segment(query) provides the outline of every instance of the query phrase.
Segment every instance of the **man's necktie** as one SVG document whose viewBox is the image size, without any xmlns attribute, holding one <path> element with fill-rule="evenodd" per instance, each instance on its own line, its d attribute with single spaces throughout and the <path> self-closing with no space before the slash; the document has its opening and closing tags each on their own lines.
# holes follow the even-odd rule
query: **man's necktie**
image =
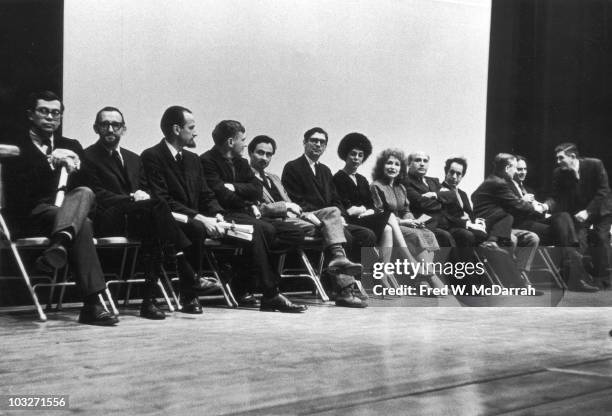
<svg viewBox="0 0 612 416">
<path fill-rule="evenodd" d="M 53 151 L 50 138 L 42 138 L 41 141 L 42 145 L 46 145 L 47 147 L 45 153 L 49 156 L 52 152 Z"/>
<path fill-rule="evenodd" d="M 182 154 L 183 153 L 177 153 L 175 157 L 176 162 L 178 167 L 182 174 L 184 171 L 184 160 Z"/>
</svg>

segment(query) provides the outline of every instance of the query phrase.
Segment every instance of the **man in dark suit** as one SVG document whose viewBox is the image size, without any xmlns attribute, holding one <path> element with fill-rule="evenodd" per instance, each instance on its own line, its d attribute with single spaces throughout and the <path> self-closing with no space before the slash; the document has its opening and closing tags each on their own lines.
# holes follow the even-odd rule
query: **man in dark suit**
<svg viewBox="0 0 612 416">
<path fill-rule="evenodd" d="M 252 243 L 262 246 L 261 254 L 256 260 L 256 268 L 266 275 L 262 280 L 277 281 L 281 278 L 273 265 L 274 261 L 268 250 L 299 244 L 303 241 L 304 233 L 299 227 L 289 223 L 272 224 L 258 219 L 257 203 L 262 193 L 262 185 L 255 177 L 249 166 L 248 161 L 241 156 L 246 145 L 245 128 L 240 122 L 233 120 L 223 120 L 215 126 L 212 135 L 214 146 L 200 156 L 207 184 L 212 189 L 220 204 L 234 218 L 237 223 L 248 224 L 261 231 L 263 238 Z M 242 287 L 238 302 L 248 306 L 258 306 L 258 302 L 250 292 L 249 288 Z M 263 307 L 266 308 L 266 302 L 271 298 L 271 294 L 263 298 Z M 239 270 L 244 276 L 248 275 L 248 270 Z"/>
<path fill-rule="evenodd" d="M 516 158 L 510 154 L 503 153 L 496 155 L 494 161 L 494 170 L 476 190 L 471 197 L 474 207 L 474 213 L 485 220 L 488 230 L 501 219 L 510 215 L 513 219 L 536 213 L 542 213 L 544 209 L 540 206 L 523 200 L 512 190 L 510 182 L 516 171 Z M 531 264 L 539 243 L 539 236 L 534 232 L 516 228 L 512 228 L 511 237 L 519 247 L 517 254 L 519 270 L 529 271 Z"/>
<path fill-rule="evenodd" d="M 165 248 L 171 251 L 170 255 L 176 258 L 177 272 L 182 285 L 193 286 L 197 289 L 218 289 L 218 283 L 203 279 L 196 282 L 194 270 L 185 257 L 184 250 L 192 244 L 177 225 L 166 202 L 159 199 L 152 199 L 139 156 L 120 146 L 120 141 L 127 129 L 122 111 L 113 107 L 106 107 L 97 112 L 93 129 L 100 136 L 97 142 L 85 150 L 86 159 L 84 165 L 84 170 L 87 174 L 87 183 L 96 195 L 97 206 L 94 224 L 98 236 L 125 235 L 133 236 L 142 239 L 141 258 L 147 280 L 140 312 L 141 316 L 150 319 L 164 319 L 165 315 L 154 302 L 154 293 L 163 258 L 162 245 L 173 245 Z"/>
<path fill-rule="evenodd" d="M 31 94 L 28 100 L 27 116 L 30 128 L 16 144 L 21 148 L 21 155 L 3 162 L 6 202 L 4 211 L 15 230 L 14 237 L 40 235 L 50 236 L 50 245 L 37 260 L 37 265 L 46 272 L 63 267 L 70 260 L 72 273 L 84 297 L 84 305 L 78 318 L 81 323 L 105 326 L 117 324 L 117 318 L 105 311 L 98 303 L 98 295 L 106 289 L 106 284 L 93 241 L 92 225 L 88 215 L 94 203 L 94 194 L 90 189 L 81 186 L 80 163 L 83 157 L 83 150 L 79 142 L 55 134 L 60 125 L 64 107 L 57 95 L 49 91 Z M 67 184 L 63 201 L 57 199 L 59 178 L 64 169 L 70 175 Z"/>
<path fill-rule="evenodd" d="M 202 252 L 205 238 L 221 238 L 225 231 L 219 226 L 219 222 L 224 220 L 240 222 L 240 217 L 225 211 L 217 200 L 214 193 L 207 185 L 201 162 L 197 155 L 183 149 L 195 147 L 195 120 L 191 111 L 184 107 L 174 106 L 165 110 L 160 123 L 164 137 L 159 144 L 144 151 L 141 156 L 148 182 L 153 195 L 166 201 L 173 212 L 184 215 L 187 222 L 180 225 L 192 243 L 191 251 L 193 256 Z M 303 312 L 307 307 L 294 304 L 278 292 L 279 277 L 268 261 L 268 253 L 262 229 L 254 224 L 253 240 L 244 246 L 248 250 L 264 293 L 261 305 L 261 310 L 278 310 L 284 312 Z M 182 296 L 194 307 L 201 310 L 197 296 L 184 288 Z M 246 287 L 250 282 L 241 282 Z"/>
<path fill-rule="evenodd" d="M 514 223 L 514 227 L 532 231 L 538 234 L 542 245 L 555 246 L 549 249 L 552 257 L 557 263 L 568 281 L 568 286 L 571 290 L 592 292 L 597 291 L 597 287 L 591 285 L 591 280 L 583 266 L 583 256 L 579 254 L 575 248 L 579 243 L 578 235 L 571 217 L 567 212 L 559 211 L 551 213 L 548 205 L 537 201 L 532 189 L 525 184 L 528 171 L 527 159 L 517 154 L 516 172 L 510 183 L 512 191 L 521 199 L 536 206 L 538 205 L 542 208 L 542 212 L 517 214 Z"/>
<path fill-rule="evenodd" d="M 609 288 L 610 284 L 608 268 L 609 264 L 610 230 L 612 223 L 612 196 L 605 167 L 601 160 L 593 158 L 581 158 L 576 145 L 572 143 L 562 143 L 555 148 L 555 153 L 558 166 L 553 173 L 552 193 L 551 197 L 547 202 L 552 212 L 567 212 L 573 216 L 575 226 L 578 232 L 581 249 L 585 252 L 590 251 L 594 263 L 593 274 L 600 286 Z M 589 234 L 587 242 L 587 232 L 592 225 L 594 232 Z"/>
<path fill-rule="evenodd" d="M 441 249 L 436 255 L 438 261 L 444 261 L 451 252 L 451 249 L 456 246 L 455 240 L 448 230 L 450 226 L 442 212 L 443 203 L 452 203 L 456 198 L 455 194 L 451 192 L 442 190 L 438 179 L 433 177 L 426 176 L 428 170 L 430 158 L 426 153 L 420 152 L 415 152 L 408 155 L 408 172 L 404 183 L 409 201 L 411 211 L 417 219 L 424 214 L 432 218 L 426 222 L 426 226 L 435 234 Z"/>
<path fill-rule="evenodd" d="M 282 224 L 291 224 L 300 228 L 309 236 L 318 235 L 322 237 L 325 247 L 331 254 L 331 259 L 328 264 L 328 272 L 335 274 L 339 273 L 353 275 L 362 273 L 362 268 L 360 264 L 351 262 L 346 256 L 343 246 L 346 242 L 341 211 L 336 207 L 327 207 L 311 212 L 303 212 L 300 206 L 291 201 L 279 177 L 265 170 L 268 166 L 276 150 L 276 141 L 268 136 L 260 135 L 252 139 L 248 146 L 251 168 L 256 178 L 263 186 L 262 196 L 257 207 L 263 219 L 270 221 L 273 225 Z"/>
<path fill-rule="evenodd" d="M 328 141 L 328 134 L 321 127 L 315 127 L 305 132 L 303 142 L 304 154 L 300 157 L 285 164 L 281 178 L 282 183 L 292 201 L 299 205 L 303 211 L 309 212 L 328 207 L 337 207 L 345 215 L 347 215 L 333 182 L 333 177 L 329 167 L 319 162 L 319 159 L 325 151 Z M 376 236 L 370 229 L 356 225 L 348 224 L 344 220 L 345 225 L 348 253 L 348 258 L 354 262 L 359 262 L 361 247 L 376 247 Z M 355 307 L 367 307 L 366 301 L 357 297 L 353 294 L 354 277 L 343 274 L 338 274 L 333 278 L 340 291 L 336 298 L 336 304 L 340 306 Z"/>
<path fill-rule="evenodd" d="M 477 221 L 466 193 L 458 187 L 467 170 L 467 161 L 463 158 L 457 157 L 446 160 L 444 168 L 445 174 L 445 179 L 440 188 L 440 192 L 455 192 L 455 198 L 446 198 L 441 202 L 442 206 L 442 216 L 448 226 L 448 230 L 456 241 L 458 247 L 474 247 L 490 239 L 485 225 Z M 497 228 L 492 229 L 492 233 L 489 243 L 496 243 L 499 237 L 509 239 L 512 219 L 508 217 L 506 229 L 500 229 L 500 224 L 496 224 Z"/>
</svg>

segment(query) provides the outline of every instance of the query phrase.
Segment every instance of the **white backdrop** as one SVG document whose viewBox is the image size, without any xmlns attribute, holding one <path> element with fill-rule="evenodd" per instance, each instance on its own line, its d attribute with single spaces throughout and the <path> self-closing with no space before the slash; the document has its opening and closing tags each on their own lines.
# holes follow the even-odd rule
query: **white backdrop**
<svg viewBox="0 0 612 416">
<path fill-rule="evenodd" d="M 202 153 L 212 145 L 211 130 L 222 119 L 237 119 L 245 125 L 248 137 L 266 133 L 279 141 L 279 148 L 270 170 L 280 173 L 285 162 L 300 155 L 303 131 L 318 125 L 330 132 L 330 144 L 322 160 L 334 171 L 344 166 L 335 153 L 342 135 L 356 130 L 365 134 L 374 142 L 374 156 L 360 171 L 369 178 L 376 154 L 387 147 L 428 151 L 432 157 L 430 175 L 441 176 L 443 162 L 448 156 L 465 155 L 471 164 L 463 187 L 471 192 L 482 179 L 484 168 L 485 118 L 491 0 L 103 0 L 65 0 L 64 68 L 65 136 L 79 139 L 85 147 L 97 139 L 91 128 L 96 111 L 109 104 L 123 110 L 129 128 L 122 144 L 138 152 L 160 141 L 159 120 L 165 108 L 178 103 L 193 110 L 199 135 L 197 153 Z"/>
</svg>

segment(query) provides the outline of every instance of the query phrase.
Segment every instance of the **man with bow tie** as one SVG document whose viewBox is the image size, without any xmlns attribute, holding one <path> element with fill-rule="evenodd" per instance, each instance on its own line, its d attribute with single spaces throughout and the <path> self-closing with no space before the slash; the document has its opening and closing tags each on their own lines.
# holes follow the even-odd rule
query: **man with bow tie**
<svg viewBox="0 0 612 416">
<path fill-rule="evenodd" d="M 78 141 L 63 137 L 56 133 L 61 124 L 64 107 L 59 97 L 50 90 L 30 94 L 27 104 L 28 131 L 15 144 L 21 148 L 21 154 L 4 162 L 5 207 L 4 212 L 13 229 L 14 238 L 43 235 L 49 237 L 50 245 L 36 261 L 38 268 L 47 272 L 62 268 L 69 260 L 74 278 L 82 293 L 84 301 L 79 317 L 80 323 L 104 326 L 115 325 L 119 319 L 104 310 L 98 302 L 98 297 L 107 287 L 93 241 L 92 223 L 87 217 L 94 204 L 94 194 L 89 188 L 81 186 L 83 177 L 79 167 L 83 156 L 83 149 Z M 63 171 L 69 174 L 65 187 L 58 188 Z M 63 201 L 57 194 L 64 194 Z"/>
</svg>

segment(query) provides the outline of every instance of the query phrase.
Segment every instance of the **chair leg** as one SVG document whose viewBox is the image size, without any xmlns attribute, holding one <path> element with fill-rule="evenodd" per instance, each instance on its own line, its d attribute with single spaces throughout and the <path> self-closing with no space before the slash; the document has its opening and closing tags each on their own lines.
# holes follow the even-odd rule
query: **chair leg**
<svg viewBox="0 0 612 416">
<path fill-rule="evenodd" d="M 549 253 L 546 248 L 540 247 L 537 252 L 539 253 L 547 268 L 549 273 L 552 275 L 553 279 L 558 286 L 562 289 L 567 290 L 567 285 L 563 279 L 561 275 L 559 270 L 554 263 Z"/>
<path fill-rule="evenodd" d="M 119 312 L 113 300 L 112 296 L 108 287 L 106 287 L 105 292 L 106 295 L 108 299 L 108 301 L 114 314 L 118 316 L 119 314 Z"/>
<path fill-rule="evenodd" d="M 164 286 L 159 279 L 157 282 L 157 286 L 158 286 L 164 298 L 166 303 L 168 306 L 170 312 L 174 312 L 175 310 L 174 306 L 173 306 L 171 301 Z"/>
<path fill-rule="evenodd" d="M 56 309 L 58 311 L 62 309 L 62 305 L 64 296 L 65 295 L 66 285 L 62 285 L 60 291 L 60 295 Z M 64 269 L 63 277 L 62 279 L 62 283 L 66 283 L 68 279 L 68 273 L 69 267 L 67 264 Z"/>
<path fill-rule="evenodd" d="M 163 278 L 170 293 L 176 305 L 176 310 L 181 310 L 182 308 L 179 298 L 176 293 L 176 292 L 173 287 L 172 282 L 168 276 L 167 273 L 163 267 L 161 269 Z"/>
<path fill-rule="evenodd" d="M 20 270 L 20 271 L 28 289 L 32 298 L 38 313 L 41 320 L 46 322 L 47 318 L 40 304 L 37 296 L 31 284 L 30 278 L 26 270 L 20 255 L 18 251 L 15 243 L 10 243 L 11 250 Z"/>
<path fill-rule="evenodd" d="M 322 300 L 326 302 L 330 300 L 324 289 L 319 277 L 321 275 L 316 273 L 310 262 L 303 249 L 298 249 L 298 254 L 303 264 L 306 268 L 308 272 L 309 277 L 313 282 Z M 323 256 L 323 253 L 320 255 Z M 322 261 L 319 262 L 322 263 Z"/>
<path fill-rule="evenodd" d="M 356 285 L 361 294 L 365 296 L 368 296 L 367 293 L 364 288 L 360 280 L 355 280 Z"/>
<path fill-rule="evenodd" d="M 205 256 L 211 268 L 212 272 L 216 280 L 221 283 L 221 287 L 222 293 L 225 299 L 228 306 L 232 308 L 238 307 L 238 303 L 235 298 L 233 294 L 230 286 L 228 282 L 224 282 L 218 272 L 219 267 L 215 255 L 209 250 L 204 250 Z"/>
<path fill-rule="evenodd" d="M 498 285 L 504 287 L 499 277 L 493 268 L 488 261 L 485 256 L 480 256 L 478 252 L 475 249 L 474 251 L 477 260 L 484 265 L 485 274 L 492 285 Z"/>
<path fill-rule="evenodd" d="M 102 294 L 98 294 L 98 298 L 100 303 L 106 312 L 109 312 L 109 310 L 103 297 Z"/>
<path fill-rule="evenodd" d="M 55 285 L 57 282 L 58 272 L 56 269 L 53 274 L 53 277 L 51 283 L 48 299 L 47 304 L 45 309 L 48 310 L 52 309 L 53 298 L 55 291 Z"/>
</svg>

